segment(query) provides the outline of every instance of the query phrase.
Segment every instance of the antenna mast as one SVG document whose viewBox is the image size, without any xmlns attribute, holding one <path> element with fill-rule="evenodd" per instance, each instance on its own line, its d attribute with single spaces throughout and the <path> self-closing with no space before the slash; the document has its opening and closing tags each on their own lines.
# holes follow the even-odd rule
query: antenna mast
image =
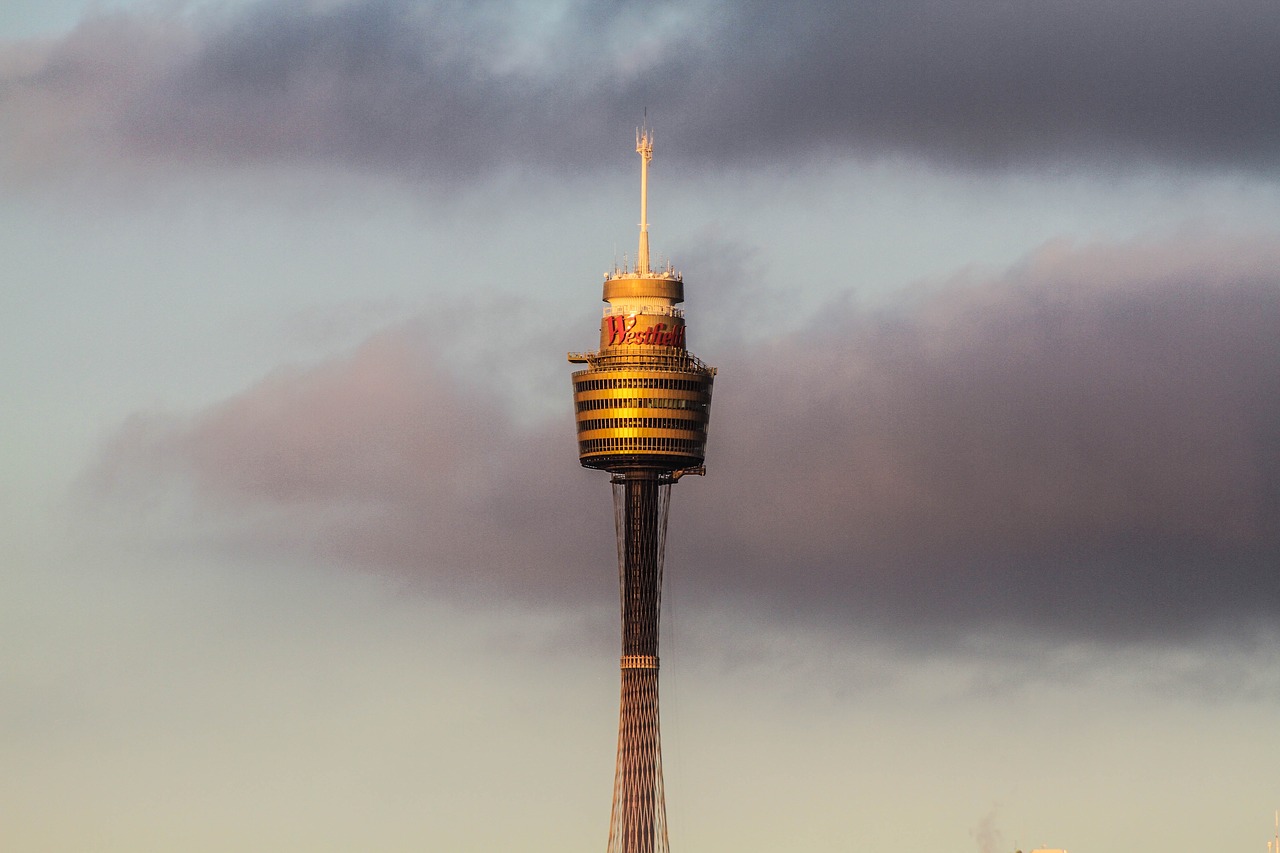
<svg viewBox="0 0 1280 853">
<path fill-rule="evenodd" d="M 652 159 L 653 143 L 653 134 L 647 127 L 647 122 L 644 127 L 637 129 L 636 138 L 636 150 L 641 156 L 642 163 L 641 184 L 641 215 L 638 258 L 636 271 L 642 275 L 650 273 L 647 210 L 647 172 L 649 163 Z"/>
</svg>

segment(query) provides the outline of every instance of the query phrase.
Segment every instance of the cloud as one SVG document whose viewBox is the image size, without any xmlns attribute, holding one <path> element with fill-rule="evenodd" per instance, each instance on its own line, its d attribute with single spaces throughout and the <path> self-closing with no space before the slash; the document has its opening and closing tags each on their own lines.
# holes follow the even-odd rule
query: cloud
<svg viewBox="0 0 1280 853">
<path fill-rule="evenodd" d="M 1280 392 L 1280 274 L 1276 240 L 1221 241 L 1205 238 L 1170 244 L 1106 246 L 1047 245 L 1004 274 L 939 283 L 894 311 L 861 309 L 851 298 L 832 305 L 795 332 L 770 337 L 766 326 L 710 357 L 719 366 L 707 479 L 677 485 L 671 543 L 689 605 L 746 607 L 779 624 L 875 625 L 893 635 L 925 641 L 981 628 L 1134 643 L 1252 629 L 1280 605 Z M 312 367 L 285 370 L 186 419 L 140 416 L 120 430 L 84 481 L 89 503 L 130 513 L 145 505 L 183 506 L 184 518 L 161 512 L 163 528 L 187 527 L 224 546 L 303 555 L 416 578 L 447 595 L 575 605 L 608 587 L 611 536 L 604 478 L 576 469 L 567 383 L 538 384 L 534 395 L 561 395 L 565 414 L 550 420 L 519 417 L 482 357 L 449 367 L 450 328 L 420 323 L 387 330 L 351 354 Z M 542 324 L 536 339 L 502 342 L 506 352 L 559 364 Z"/>
<path fill-rule="evenodd" d="M 573 465 L 572 421 L 560 431 L 520 428 L 481 364 L 473 373 L 450 375 L 441 356 L 440 325 L 424 321 L 377 334 L 348 356 L 312 367 L 281 369 L 242 393 L 185 419 L 162 413 L 140 413 L 121 426 L 84 482 L 85 497 L 130 516 L 138 506 L 156 508 L 153 529 L 188 537 L 183 545 L 245 548 L 262 553 L 304 555 L 422 580 L 431 590 L 532 601 L 563 594 L 583 577 L 599 574 L 573 549 L 580 516 L 590 516 L 607 486 L 592 494 Z"/>
<path fill-rule="evenodd" d="M 1006 849 L 1003 842 L 1003 836 L 997 826 L 997 807 L 993 806 L 991 810 L 982 817 L 977 826 L 970 830 L 970 834 L 977 844 L 979 853 L 997 853 Z"/>
<path fill-rule="evenodd" d="M 1280 585 L 1272 568 L 1280 543 L 1280 400 L 1274 391 L 1280 352 L 1269 330 L 1280 314 L 1275 250 L 1263 244 L 1235 245 L 1192 241 L 1185 246 L 1046 247 L 1003 276 L 936 288 L 894 314 L 874 315 L 847 304 L 833 306 L 797 335 L 725 358 L 714 432 L 712 493 L 694 508 L 704 537 L 692 561 L 731 564 L 734 583 L 800 610 L 825 609 L 863 619 L 912 622 L 910 630 L 928 632 L 932 624 L 1019 624 L 1052 632 L 1113 636 L 1188 635 L 1231 619 L 1262 620 L 1280 603 Z"/>
<path fill-rule="evenodd" d="M 910 156 L 967 168 L 1157 164 L 1268 171 L 1280 160 L 1280 99 L 1273 84 L 1280 72 L 1280 22 L 1268 0 L 1235 0 L 1210 7 L 1198 2 L 1034 4 L 908 0 L 898 3 L 669 3 L 561 4 L 380 0 L 328 3 L 263 2 L 175 14 L 133 11 L 90 17 L 61 39 L 0 45 L 0 120 L 12 137 L 4 156 L 18 173 L 103 157 L 154 165 L 159 162 L 245 163 L 314 162 L 416 175 L 441 183 L 474 182 L 501 168 L 542 168 L 563 172 L 593 166 L 647 105 L 675 140 L 671 154 L 718 167 L 743 161 L 790 162 L 823 156 Z"/>
</svg>

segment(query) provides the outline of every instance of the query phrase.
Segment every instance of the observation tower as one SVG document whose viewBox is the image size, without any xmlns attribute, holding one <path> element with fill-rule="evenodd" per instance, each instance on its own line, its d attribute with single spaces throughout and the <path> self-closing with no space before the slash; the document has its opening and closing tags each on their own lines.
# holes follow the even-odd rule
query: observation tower
<svg viewBox="0 0 1280 853">
<path fill-rule="evenodd" d="M 660 593 L 671 486 L 685 474 L 702 473 L 715 368 L 706 366 L 686 348 L 682 276 L 668 263 L 658 270 L 650 268 L 647 213 L 648 166 L 652 159 L 653 137 L 647 126 L 637 131 L 636 150 L 641 160 L 641 215 L 638 253 L 634 268 L 616 267 L 605 275 L 599 351 L 568 354 L 569 362 L 588 365 L 572 374 L 580 462 L 583 466 L 611 473 L 618 552 L 621 607 L 621 697 L 617 757 L 607 853 L 665 853 L 669 851 L 662 775 L 658 699 Z"/>
</svg>

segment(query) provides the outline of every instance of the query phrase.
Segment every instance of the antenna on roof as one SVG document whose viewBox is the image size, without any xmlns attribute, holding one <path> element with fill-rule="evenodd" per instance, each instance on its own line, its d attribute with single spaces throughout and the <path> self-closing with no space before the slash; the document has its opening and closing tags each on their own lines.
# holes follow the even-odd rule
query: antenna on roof
<svg viewBox="0 0 1280 853">
<path fill-rule="evenodd" d="M 653 143 L 653 133 L 647 126 L 647 106 L 644 111 L 644 124 L 636 131 L 636 150 L 641 156 L 642 164 L 641 187 L 641 215 L 637 272 L 641 274 L 649 274 L 649 251 L 647 209 L 647 177 L 648 165 L 652 159 Z"/>
</svg>

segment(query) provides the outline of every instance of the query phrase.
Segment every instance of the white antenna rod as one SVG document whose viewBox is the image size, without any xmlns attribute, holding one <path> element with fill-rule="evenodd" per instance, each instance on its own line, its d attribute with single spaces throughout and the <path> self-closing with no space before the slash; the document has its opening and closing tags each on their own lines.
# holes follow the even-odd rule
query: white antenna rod
<svg viewBox="0 0 1280 853">
<path fill-rule="evenodd" d="M 646 125 L 636 131 L 636 150 L 641 156 L 642 164 L 641 197 L 641 215 L 637 272 L 641 274 L 649 274 L 649 251 L 647 209 L 647 172 L 649 163 L 652 159 L 653 141 L 653 134 L 647 127 L 647 109 L 646 112 Z"/>
</svg>

